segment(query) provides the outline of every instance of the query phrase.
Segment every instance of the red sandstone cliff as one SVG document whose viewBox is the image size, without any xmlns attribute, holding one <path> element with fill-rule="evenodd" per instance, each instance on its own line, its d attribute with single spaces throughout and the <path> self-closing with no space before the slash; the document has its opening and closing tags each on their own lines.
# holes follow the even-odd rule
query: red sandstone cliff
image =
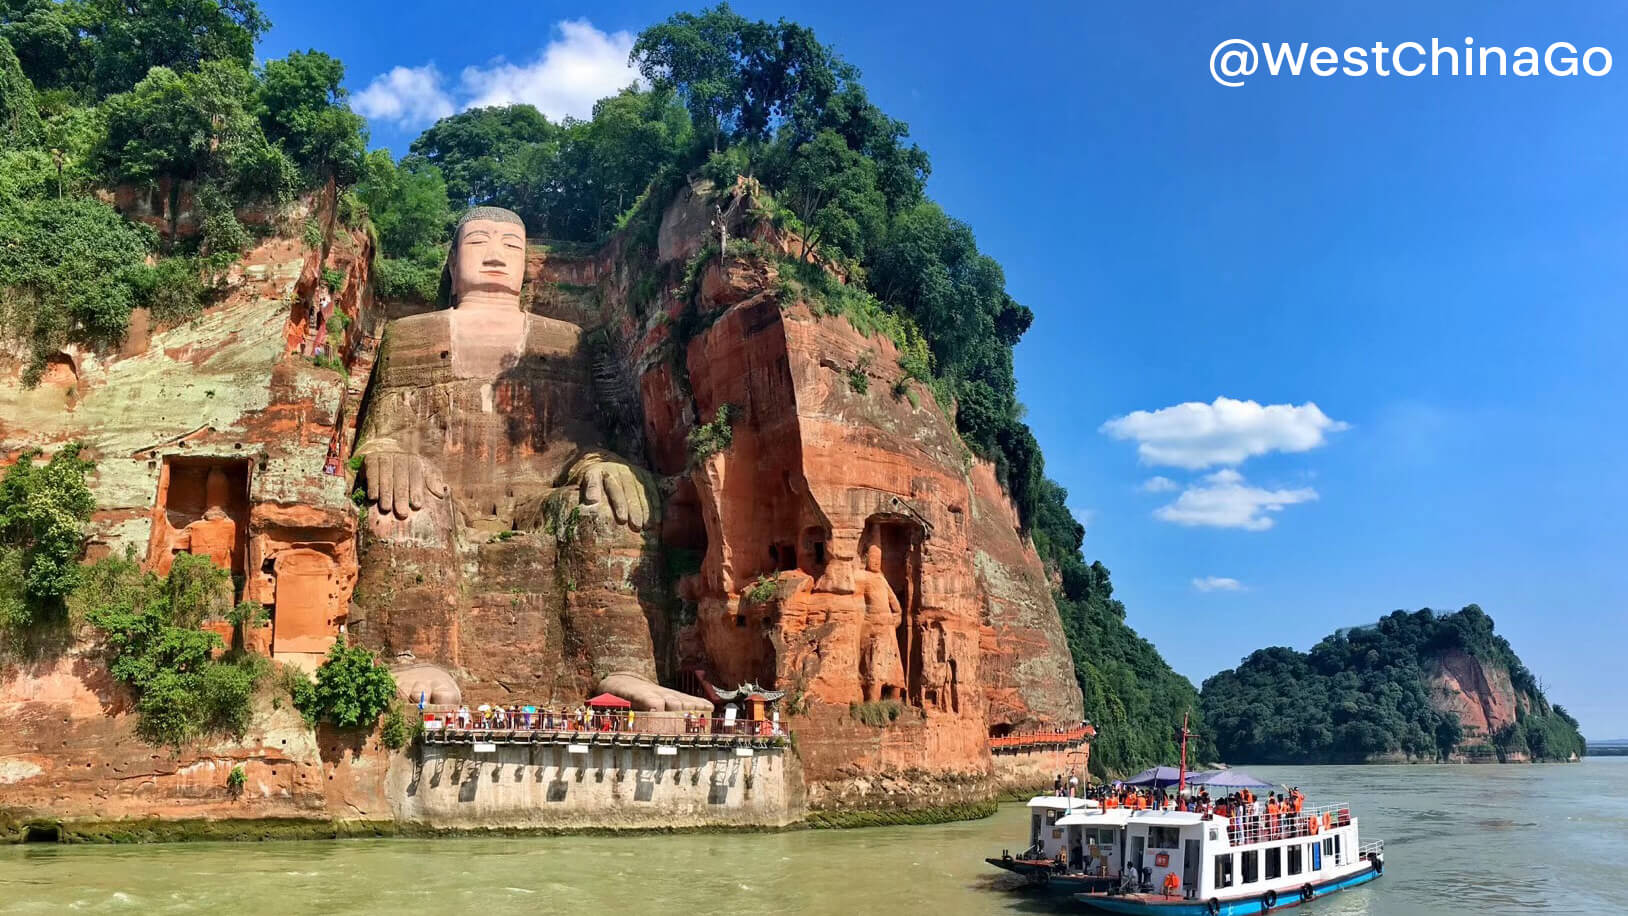
<svg viewBox="0 0 1628 916">
<path fill-rule="evenodd" d="M 465 696 L 574 702 L 594 683 L 583 645 L 619 644 L 631 667 L 683 686 L 699 675 L 726 688 L 748 681 L 784 691 L 812 807 L 949 805 L 989 796 L 1002 778 L 986 742 L 993 728 L 1078 722 L 1082 702 L 1045 574 L 993 472 L 961 444 L 947 406 L 904 377 L 892 342 L 863 334 L 780 281 L 775 254 L 797 247 L 766 227 L 739 221 L 731 231 L 755 241 L 744 253 L 692 263 L 711 236 L 705 193 L 686 189 L 665 213 L 653 246 L 622 236 L 588 257 L 533 250 L 526 281 L 529 309 L 579 325 L 599 423 L 609 441 L 659 477 L 663 569 L 652 569 L 620 542 L 534 531 L 483 542 L 470 605 L 451 623 L 441 569 L 406 577 L 358 568 L 356 516 L 347 468 L 388 303 L 372 302 L 365 235 L 336 233 L 324 258 L 293 240 L 274 238 L 247 255 L 225 300 L 183 327 L 136 331 L 121 354 L 64 353 L 61 369 L 35 390 L 0 382 L 0 452 L 84 440 L 97 461 L 92 555 L 132 547 L 156 569 L 183 545 L 215 543 L 243 578 L 243 596 L 272 607 L 272 630 L 260 644 L 281 660 L 308 666 L 349 621 L 364 641 L 394 651 L 376 624 L 409 634 L 454 627 Z M 384 816 L 385 763 L 360 752 L 330 756 L 285 712 L 266 711 L 245 741 L 194 749 L 178 758 L 140 744 L 89 642 L 61 661 L 0 667 L 0 716 L 21 727 L 0 731 L 0 781 L 7 804 L 62 816 Z M 348 374 L 317 366 L 298 352 L 308 333 L 306 305 L 324 266 L 347 275 L 336 306 L 349 326 L 336 340 Z M 697 461 L 686 438 L 727 404 L 737 409 L 730 446 Z M 229 482 L 231 530 L 195 527 L 221 474 Z M 215 770 L 244 762 L 255 796 L 247 806 L 226 803 Z M 626 633 L 630 618 L 601 613 L 621 593 L 637 592 L 645 612 L 640 634 Z M 850 708 L 872 696 L 899 705 L 890 725 L 866 725 Z M 577 589 L 578 572 L 617 569 L 622 579 Z M 880 556 L 877 573 L 863 568 L 870 548 Z M 703 268 L 693 288 L 683 282 L 688 267 Z"/>
<path fill-rule="evenodd" d="M 911 772 L 917 784 L 981 783 L 992 771 L 987 739 L 993 726 L 1078 721 L 1082 705 L 1061 627 L 1039 559 L 1018 531 L 1016 514 L 988 466 L 972 458 L 932 393 L 906 380 L 892 342 L 860 333 L 845 318 L 823 316 L 780 279 L 773 254 L 798 247 L 765 227 L 744 223 L 733 227 L 757 243 L 746 254 L 706 261 L 691 304 L 681 279 L 709 238 L 710 201 L 687 188 L 664 216 L 653 253 L 617 239 L 594 259 L 591 274 L 579 260 L 541 257 L 539 280 L 595 284 L 605 329 L 626 377 L 636 381 L 644 444 L 653 469 L 672 481 L 663 536 L 669 548 L 701 550 L 701 571 L 680 584 L 686 609 L 672 637 L 678 670 L 698 670 L 725 686 L 748 681 L 789 691 L 812 804 L 864 804 L 882 775 Z M 864 552 L 880 547 L 881 573 L 902 611 L 895 638 L 905 682 L 895 687 L 905 713 L 885 729 L 862 725 L 848 708 L 863 699 Z M 686 447 L 687 434 L 726 405 L 735 409 L 731 446 L 696 463 Z M 632 294 L 650 271 L 663 280 L 656 302 L 640 305 Z"/>
</svg>

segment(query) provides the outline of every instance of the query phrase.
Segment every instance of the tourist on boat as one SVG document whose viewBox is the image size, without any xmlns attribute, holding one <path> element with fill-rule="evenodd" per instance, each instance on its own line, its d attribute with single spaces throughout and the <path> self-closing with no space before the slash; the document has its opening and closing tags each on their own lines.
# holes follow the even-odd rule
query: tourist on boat
<svg viewBox="0 0 1628 916">
<path fill-rule="evenodd" d="M 1063 777 L 1061 773 L 1058 773 L 1054 780 L 1054 795 L 1059 797 L 1063 796 Z"/>
</svg>

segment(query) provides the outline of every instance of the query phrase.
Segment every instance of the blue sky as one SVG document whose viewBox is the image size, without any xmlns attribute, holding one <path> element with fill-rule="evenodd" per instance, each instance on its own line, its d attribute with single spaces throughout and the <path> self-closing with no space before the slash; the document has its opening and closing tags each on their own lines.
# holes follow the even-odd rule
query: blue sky
<svg viewBox="0 0 1628 916">
<path fill-rule="evenodd" d="M 834 0 L 820 4 L 736 3 L 748 16 L 799 19 L 861 68 L 874 100 L 909 125 L 935 164 L 930 190 L 1005 266 L 1010 289 L 1037 317 L 1017 355 L 1021 394 L 1054 476 L 1088 527 L 1086 556 L 1107 563 L 1133 624 L 1195 683 L 1265 644 L 1307 647 L 1336 627 L 1367 622 L 1393 609 L 1481 604 L 1548 688 L 1595 739 L 1628 736 L 1628 690 L 1614 662 L 1628 641 L 1625 455 L 1628 451 L 1627 284 L 1628 8 L 1613 2 L 1368 4 L 1244 3 L 877 4 Z M 520 3 L 461 18 L 459 5 L 364 0 L 338 5 L 270 0 L 265 57 L 314 46 L 343 58 L 354 93 L 405 67 L 367 98 L 376 142 L 401 152 L 433 114 L 481 100 L 527 97 L 551 113 L 578 112 L 624 76 L 614 62 L 623 37 L 679 8 L 668 4 Z M 1260 78 L 1232 90 L 1210 80 L 1209 51 L 1226 38 L 1365 47 L 1414 40 L 1461 44 L 1465 35 L 1509 48 L 1561 41 L 1608 47 L 1618 60 L 1605 78 Z"/>
</svg>

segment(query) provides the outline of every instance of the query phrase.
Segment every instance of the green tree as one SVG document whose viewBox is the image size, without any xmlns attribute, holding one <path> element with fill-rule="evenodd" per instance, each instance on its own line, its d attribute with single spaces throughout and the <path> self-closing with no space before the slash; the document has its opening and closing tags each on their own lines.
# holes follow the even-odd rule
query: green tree
<svg viewBox="0 0 1628 916">
<path fill-rule="evenodd" d="M 781 179 L 779 198 L 790 207 L 802 223 L 804 252 L 817 249 L 834 258 L 856 260 L 863 254 L 867 242 L 878 237 L 886 218 L 886 201 L 877 186 L 875 168 L 871 161 L 848 147 L 846 141 L 834 131 L 824 129 L 812 139 L 789 152 Z"/>
<path fill-rule="evenodd" d="M 199 584 L 214 581 L 204 571 L 183 561 L 167 580 L 142 571 L 132 556 L 105 559 L 85 569 L 85 580 L 73 600 L 86 609 L 86 619 L 102 631 L 111 675 L 133 693 L 140 718 L 137 730 L 148 743 L 180 747 L 211 734 L 241 736 L 251 721 L 253 691 L 266 668 L 263 658 L 230 654 L 219 660 L 213 656 L 224 647 L 218 635 L 197 629 L 197 622 L 210 603 L 210 592 Z"/>
<path fill-rule="evenodd" d="M 137 4 L 126 0 L 78 0 L 82 13 L 77 20 L 92 48 L 91 86 L 99 96 L 125 91 L 144 79 L 155 66 L 183 73 L 199 69 L 211 62 L 230 62 L 246 72 L 253 64 L 254 45 L 271 24 L 252 0 L 142 0 Z"/>
<path fill-rule="evenodd" d="M 81 25 L 85 17 L 83 5 L 76 3 L 65 3 L 54 0 L 0 0 L 0 37 L 12 46 L 24 72 L 37 89 L 47 90 L 83 88 L 87 82 L 92 60 L 90 48 Z"/>
<path fill-rule="evenodd" d="M 0 148 L 24 148 L 38 143 L 44 128 L 36 105 L 33 85 L 24 74 L 18 59 L 9 42 L 0 36 Z"/>
<path fill-rule="evenodd" d="M 337 642 L 317 670 L 313 688 L 307 696 L 295 698 L 302 712 L 310 721 L 325 721 L 342 728 L 353 728 L 373 725 L 389 707 L 396 694 L 396 685 L 386 666 L 379 662 L 371 651 L 360 647 L 348 648 Z"/>
<path fill-rule="evenodd" d="M 467 110 L 443 119 L 425 131 L 411 144 L 410 152 L 438 168 L 445 179 L 449 199 L 459 208 L 485 204 L 504 205 L 511 197 L 516 180 L 515 161 L 527 148 L 556 140 L 561 130 L 529 104 Z"/>
<path fill-rule="evenodd" d="M 78 457 L 83 447 L 75 442 L 60 449 L 47 463 L 36 463 L 39 450 L 25 450 L 0 480 L 0 604 L 1 624 L 12 630 L 25 628 L 41 616 L 59 616 L 67 596 L 81 581 L 79 560 L 83 550 L 84 528 L 95 506 L 86 478 L 95 463 Z"/>
<path fill-rule="evenodd" d="M 280 144 L 309 177 L 311 185 L 320 185 L 331 178 L 344 187 L 355 183 L 361 176 L 367 134 L 364 119 L 350 110 L 343 85 L 344 67 L 340 61 L 320 51 L 293 52 L 284 59 L 268 61 L 262 68 L 259 81 L 259 113 L 266 138 Z"/>
<path fill-rule="evenodd" d="M 30 361 L 23 376 L 26 385 L 36 382 L 46 360 L 70 341 L 96 347 L 115 345 L 123 339 L 141 282 L 152 237 L 148 230 L 131 225 L 108 206 L 91 198 L 48 199 L 0 202 L 0 237 L 7 240 L 0 250 L 0 319 L 9 336 L 29 344 Z"/>
</svg>

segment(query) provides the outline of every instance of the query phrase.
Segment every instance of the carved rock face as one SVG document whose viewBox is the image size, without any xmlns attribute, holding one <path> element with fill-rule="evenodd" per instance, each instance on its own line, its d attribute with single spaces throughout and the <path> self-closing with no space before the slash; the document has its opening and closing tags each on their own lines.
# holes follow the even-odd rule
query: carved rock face
<svg viewBox="0 0 1628 916">
<path fill-rule="evenodd" d="M 455 308 L 393 320 L 385 333 L 360 443 L 369 500 L 361 583 L 367 621 L 358 631 L 365 642 L 393 656 L 404 652 L 453 674 L 466 701 L 568 702 L 581 699 L 598 678 L 618 669 L 656 677 L 649 619 L 659 617 L 662 587 L 651 542 L 641 531 L 655 518 L 646 478 L 604 448 L 594 383 L 579 326 L 522 310 L 521 285 L 526 273 L 525 228 L 497 211 L 477 211 L 461 225 L 448 258 Z"/>
</svg>

